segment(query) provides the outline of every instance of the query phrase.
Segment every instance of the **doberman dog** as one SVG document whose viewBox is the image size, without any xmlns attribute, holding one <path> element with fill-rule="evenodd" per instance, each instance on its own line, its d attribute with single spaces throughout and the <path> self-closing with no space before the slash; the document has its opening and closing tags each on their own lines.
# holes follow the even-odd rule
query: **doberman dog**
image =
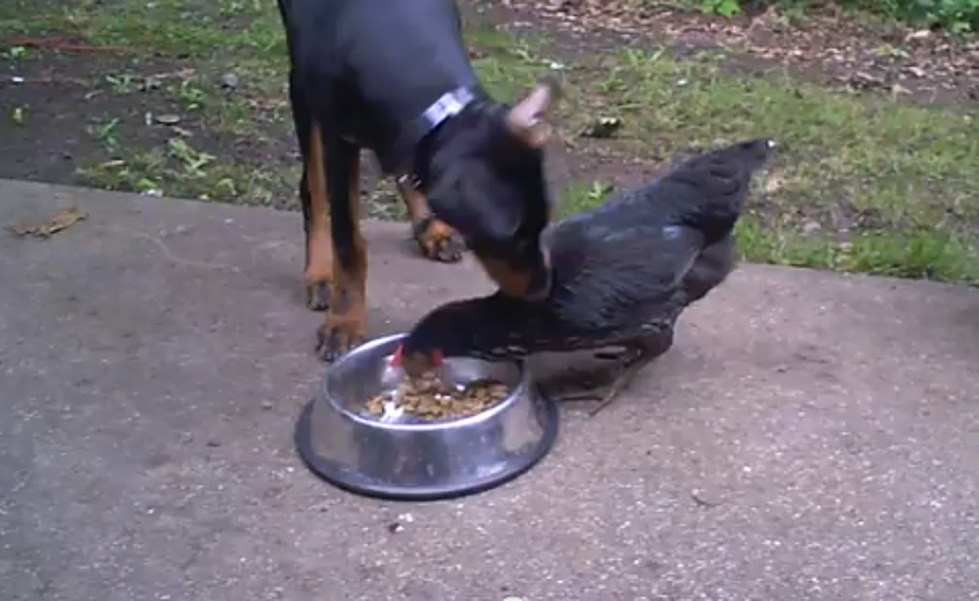
<svg viewBox="0 0 979 601">
<path fill-rule="evenodd" d="M 541 297 L 550 290 L 550 271 L 540 237 L 551 216 L 551 198 L 544 178 L 543 149 L 552 131 L 543 118 L 560 90 L 552 79 L 542 79 L 526 97 L 511 107 L 494 101 L 479 82 L 463 39 L 461 15 L 453 0 L 278 0 L 290 57 L 289 94 L 304 169 L 299 186 L 306 238 L 305 278 L 308 308 L 328 311 L 318 333 L 317 354 L 330 362 L 366 338 L 367 248 L 359 223 L 359 169 L 361 148 L 373 151 L 385 176 L 395 176 L 400 194 L 407 206 L 419 244 L 430 258 L 451 255 L 457 233 L 504 293 L 523 298 Z"/>
</svg>

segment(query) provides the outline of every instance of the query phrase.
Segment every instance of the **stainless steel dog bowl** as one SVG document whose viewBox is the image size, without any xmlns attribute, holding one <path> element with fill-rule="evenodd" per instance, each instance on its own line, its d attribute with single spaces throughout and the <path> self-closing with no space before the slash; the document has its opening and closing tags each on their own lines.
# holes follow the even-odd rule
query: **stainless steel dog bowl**
<svg viewBox="0 0 979 601">
<path fill-rule="evenodd" d="M 389 367 L 390 359 L 404 335 L 400 334 L 369 341 L 346 354 L 326 369 L 321 396 L 307 404 L 296 426 L 296 443 L 299 454 L 311 471 L 331 483 L 356 494 L 391 499 L 414 500 L 437 500 L 471 494 L 495 487 L 524 473 L 548 453 L 556 439 L 559 419 L 556 405 L 535 387 L 523 362 L 489 362 L 466 358 L 446 358 L 441 376 L 459 385 L 488 377 L 506 384 L 511 392 L 507 399 L 479 414 L 453 421 L 413 422 L 403 416 L 374 418 L 362 414 L 366 399 L 395 388 L 404 377 L 402 370 Z"/>
</svg>

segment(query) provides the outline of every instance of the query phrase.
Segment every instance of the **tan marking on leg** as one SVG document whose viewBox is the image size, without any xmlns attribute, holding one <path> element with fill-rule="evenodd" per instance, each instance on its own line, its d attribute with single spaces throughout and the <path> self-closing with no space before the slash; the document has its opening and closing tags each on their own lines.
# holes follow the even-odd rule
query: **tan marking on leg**
<svg viewBox="0 0 979 601">
<path fill-rule="evenodd" d="M 367 300 L 366 291 L 368 268 L 366 240 L 360 227 L 359 158 L 354 163 L 349 174 L 347 198 L 338 200 L 347 202 L 352 219 L 354 251 L 352 264 L 344 266 L 336 252 L 333 255 L 333 281 L 331 291 L 331 307 L 325 318 L 320 344 L 320 354 L 325 359 L 331 361 L 361 343 L 367 336 Z"/>
<path fill-rule="evenodd" d="M 318 123 L 312 122 L 310 136 L 310 148 L 306 166 L 307 178 L 311 206 L 309 230 L 307 234 L 307 266 L 304 274 L 307 292 L 307 305 L 313 310 L 324 310 L 328 302 L 327 295 L 333 276 L 333 248 L 330 217 L 330 200 L 327 192 L 322 137 Z"/>
</svg>

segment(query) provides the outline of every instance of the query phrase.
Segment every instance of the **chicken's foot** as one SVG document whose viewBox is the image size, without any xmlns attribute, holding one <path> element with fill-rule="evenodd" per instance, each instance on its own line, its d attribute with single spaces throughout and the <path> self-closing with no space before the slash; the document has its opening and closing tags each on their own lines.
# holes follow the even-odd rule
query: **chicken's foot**
<svg viewBox="0 0 979 601">
<path fill-rule="evenodd" d="M 598 405 L 589 412 L 589 417 L 593 417 L 610 405 L 622 391 L 626 389 L 637 373 L 654 360 L 658 355 L 645 349 L 631 349 L 631 351 L 618 368 L 619 372 L 608 386 L 604 394 L 602 394 L 596 390 L 592 390 L 570 393 L 559 398 L 559 402 L 578 401 L 598 401 Z"/>
<path fill-rule="evenodd" d="M 638 372 L 672 347 L 674 331 L 672 322 L 657 330 L 656 334 L 636 340 L 627 346 L 619 353 L 606 353 L 596 354 L 597 358 L 614 360 L 618 363 L 616 367 L 617 373 L 603 395 L 594 390 L 588 390 L 559 396 L 558 401 L 599 401 L 598 405 L 589 412 L 589 416 L 593 417 L 610 405 L 618 396 L 632 381 Z"/>
</svg>

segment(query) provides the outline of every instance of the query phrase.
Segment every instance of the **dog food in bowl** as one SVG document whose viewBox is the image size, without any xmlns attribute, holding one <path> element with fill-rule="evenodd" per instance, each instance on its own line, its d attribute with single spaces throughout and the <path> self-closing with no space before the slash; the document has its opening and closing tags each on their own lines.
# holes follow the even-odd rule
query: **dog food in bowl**
<svg viewBox="0 0 979 601">
<path fill-rule="evenodd" d="M 486 379 L 473 381 L 463 386 L 445 382 L 434 373 L 429 373 L 417 378 L 409 378 L 404 381 L 394 390 L 384 392 L 369 399 L 365 405 L 365 414 L 376 419 L 384 419 L 391 414 L 402 415 L 406 418 L 428 422 L 458 420 L 478 414 L 504 401 L 510 393 L 506 385 L 500 382 Z"/>
</svg>

